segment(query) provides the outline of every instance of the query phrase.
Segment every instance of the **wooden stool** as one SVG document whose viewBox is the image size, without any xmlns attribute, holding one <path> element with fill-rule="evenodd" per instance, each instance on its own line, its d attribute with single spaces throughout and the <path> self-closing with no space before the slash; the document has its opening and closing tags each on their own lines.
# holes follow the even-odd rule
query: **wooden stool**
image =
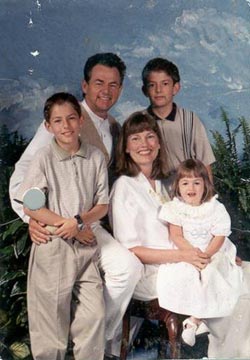
<svg viewBox="0 0 250 360">
<path fill-rule="evenodd" d="M 158 356 L 160 360 L 166 358 L 166 354 L 167 344 L 169 341 L 170 349 L 170 353 L 171 359 L 180 359 L 180 337 L 182 330 L 182 323 L 178 317 L 178 315 L 160 307 L 157 299 L 149 301 L 143 301 L 132 299 L 123 318 L 122 340 L 121 345 L 120 360 L 126 360 L 129 349 L 130 316 L 135 316 L 143 318 L 149 320 L 158 320 L 160 329 L 160 348 Z"/>
</svg>

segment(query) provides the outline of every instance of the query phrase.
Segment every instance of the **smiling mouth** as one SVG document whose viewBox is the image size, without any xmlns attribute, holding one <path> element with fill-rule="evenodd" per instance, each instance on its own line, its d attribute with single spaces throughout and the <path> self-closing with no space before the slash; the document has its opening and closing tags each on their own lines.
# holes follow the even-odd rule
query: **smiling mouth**
<svg viewBox="0 0 250 360">
<path fill-rule="evenodd" d="M 139 153 L 137 154 L 142 155 L 149 155 L 151 152 L 151 150 L 142 150 L 137 152 Z"/>
<path fill-rule="evenodd" d="M 73 134 L 75 132 L 71 131 L 66 131 L 68 132 L 63 132 L 62 135 L 67 136 L 69 136 Z"/>
<path fill-rule="evenodd" d="M 196 193 L 192 192 L 191 192 L 187 194 L 189 197 L 195 197 L 196 195 Z"/>
</svg>

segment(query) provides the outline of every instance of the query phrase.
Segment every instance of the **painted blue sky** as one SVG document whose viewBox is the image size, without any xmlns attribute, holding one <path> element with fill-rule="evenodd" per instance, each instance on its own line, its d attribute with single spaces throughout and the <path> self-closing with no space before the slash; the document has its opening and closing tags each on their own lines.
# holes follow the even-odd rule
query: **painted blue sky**
<svg viewBox="0 0 250 360">
<path fill-rule="evenodd" d="M 196 112 L 205 124 L 208 130 L 220 129 L 221 123 L 219 119 L 221 106 L 227 111 L 233 122 L 241 115 L 250 120 L 250 0 L 108 0 L 0 0 L 0 29 L 1 33 L 0 44 L 1 53 L 0 62 L 0 121 L 7 124 L 11 130 L 18 130 L 28 138 L 32 136 L 42 119 L 42 110 L 45 99 L 53 93 L 60 90 L 68 90 L 81 99 L 81 91 L 80 87 L 83 65 L 88 57 L 97 52 L 113 51 L 120 55 L 127 65 L 127 74 L 122 95 L 112 112 L 121 123 L 131 112 L 147 106 L 147 100 L 141 92 L 141 71 L 146 62 L 151 58 L 158 56 L 166 57 L 177 64 L 180 70 L 182 88 L 176 99 L 177 103 Z"/>
</svg>

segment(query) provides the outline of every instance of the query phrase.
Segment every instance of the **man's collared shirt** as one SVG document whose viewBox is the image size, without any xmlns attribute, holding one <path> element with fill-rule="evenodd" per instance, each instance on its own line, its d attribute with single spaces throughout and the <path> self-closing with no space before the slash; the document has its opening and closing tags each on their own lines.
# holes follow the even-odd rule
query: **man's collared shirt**
<svg viewBox="0 0 250 360">
<path fill-rule="evenodd" d="M 98 116 L 90 109 L 85 100 L 83 100 L 82 105 L 87 112 L 93 122 L 94 125 L 109 155 L 111 158 L 112 144 L 112 136 L 110 130 L 110 125 L 108 119 L 109 118 L 104 119 Z"/>
</svg>

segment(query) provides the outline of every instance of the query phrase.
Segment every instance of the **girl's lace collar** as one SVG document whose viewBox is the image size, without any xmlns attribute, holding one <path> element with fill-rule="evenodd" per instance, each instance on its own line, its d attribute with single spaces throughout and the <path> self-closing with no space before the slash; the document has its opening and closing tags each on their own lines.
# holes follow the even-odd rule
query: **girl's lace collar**
<svg viewBox="0 0 250 360">
<path fill-rule="evenodd" d="M 205 216 L 211 215 L 214 211 L 216 204 L 218 196 L 219 195 L 214 195 L 210 200 L 198 206 L 194 206 L 185 203 L 178 198 L 176 196 L 173 200 L 172 203 L 174 209 L 178 214 L 186 217 L 195 218 L 201 218 Z"/>
</svg>

